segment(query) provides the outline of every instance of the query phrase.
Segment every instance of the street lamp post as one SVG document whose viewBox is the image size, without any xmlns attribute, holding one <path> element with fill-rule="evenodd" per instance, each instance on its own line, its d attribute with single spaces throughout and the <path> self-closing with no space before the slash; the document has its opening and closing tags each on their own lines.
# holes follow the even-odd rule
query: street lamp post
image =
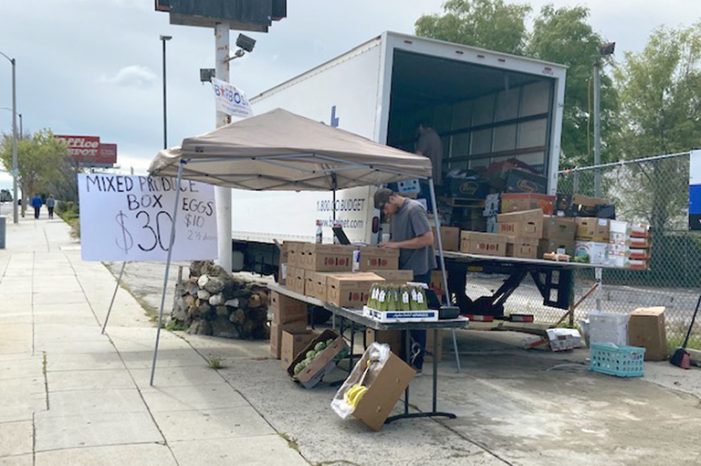
<svg viewBox="0 0 701 466">
<path fill-rule="evenodd" d="M 599 55 L 595 57 L 593 67 L 593 76 L 594 100 L 593 104 L 594 120 L 594 165 L 597 167 L 601 164 L 600 147 L 600 107 L 601 79 L 600 74 L 603 63 L 602 58 L 614 54 L 615 42 L 610 42 L 601 45 L 599 49 Z M 595 168 L 594 173 L 594 189 L 596 197 L 601 197 L 601 173 L 599 168 Z"/>
<path fill-rule="evenodd" d="M 160 35 L 160 39 L 162 42 L 162 64 L 163 86 L 163 148 L 167 150 L 167 112 L 166 89 L 166 42 L 172 39 L 172 36 Z"/>
<path fill-rule="evenodd" d="M 16 66 L 16 60 L 1 52 L 0 54 L 10 62 L 12 66 L 12 112 L 13 128 L 12 151 L 12 165 L 13 187 L 13 223 L 18 224 L 18 208 L 17 197 L 18 193 L 17 180 L 18 167 L 17 156 L 17 142 L 16 99 L 16 74 L 15 70 Z"/>
</svg>

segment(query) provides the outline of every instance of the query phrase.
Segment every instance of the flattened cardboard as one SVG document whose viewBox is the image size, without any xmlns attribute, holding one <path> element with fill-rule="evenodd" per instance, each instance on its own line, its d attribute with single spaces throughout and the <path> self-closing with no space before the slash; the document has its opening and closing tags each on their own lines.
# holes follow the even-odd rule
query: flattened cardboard
<svg viewBox="0 0 701 466">
<path fill-rule="evenodd" d="M 668 351 L 664 312 L 666 307 L 652 307 L 648 308 L 639 308 L 631 312 L 628 323 L 628 345 L 642 347 L 646 348 L 645 355 L 645 360 L 654 361 L 661 361 L 667 359 L 668 355 Z"/>
<path fill-rule="evenodd" d="M 467 231 L 461 231 L 461 252 L 475 254 L 499 256 L 506 256 L 506 245 L 509 238 L 505 235 L 490 233 L 486 233 Z"/>
<path fill-rule="evenodd" d="M 497 215 L 498 229 L 500 234 L 516 237 L 525 238 L 530 238 L 538 240 L 542 238 L 543 234 L 543 213 L 542 209 L 536 209 L 527 211 L 502 214 Z"/>
<path fill-rule="evenodd" d="M 327 302 L 343 307 L 361 309 L 367 302 L 371 285 L 374 283 L 385 281 L 382 277 L 370 272 L 357 272 L 359 273 L 335 274 L 330 274 L 327 279 Z"/>
<path fill-rule="evenodd" d="M 359 253 L 359 270 L 362 271 L 389 270 L 394 270 L 398 269 L 399 263 L 399 250 L 375 247 L 362 247 L 358 249 Z"/>
<path fill-rule="evenodd" d="M 416 374 L 415 370 L 408 365 L 393 353 L 390 351 L 390 356 L 376 377 L 369 386 L 367 391 L 358 404 L 353 413 L 354 417 L 364 423 L 374 431 L 379 431 L 404 391 Z"/>
</svg>

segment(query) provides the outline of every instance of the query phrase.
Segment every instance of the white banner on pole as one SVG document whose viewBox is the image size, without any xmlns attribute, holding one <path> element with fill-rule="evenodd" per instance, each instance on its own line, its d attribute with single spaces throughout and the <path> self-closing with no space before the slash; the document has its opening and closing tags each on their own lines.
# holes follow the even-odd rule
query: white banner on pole
<svg viewBox="0 0 701 466">
<path fill-rule="evenodd" d="M 216 110 L 235 117 L 245 118 L 254 115 L 250 104 L 243 92 L 238 89 L 233 85 L 227 82 L 214 78 L 211 80 L 215 96 L 216 104 Z"/>
<path fill-rule="evenodd" d="M 176 178 L 131 176 L 104 174 L 78 174 L 80 205 L 81 255 L 84 261 L 166 261 L 175 205 Z M 213 186 L 189 180 L 182 180 L 180 184 L 180 197 L 176 219 L 175 240 L 172 255 L 172 261 L 217 259 L 217 225 Z"/>
</svg>

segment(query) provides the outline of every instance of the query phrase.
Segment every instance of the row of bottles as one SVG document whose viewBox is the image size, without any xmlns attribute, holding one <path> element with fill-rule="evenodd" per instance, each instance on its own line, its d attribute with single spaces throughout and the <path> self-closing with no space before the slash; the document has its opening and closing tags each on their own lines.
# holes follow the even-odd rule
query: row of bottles
<svg viewBox="0 0 701 466">
<path fill-rule="evenodd" d="M 425 290 L 423 287 L 415 285 L 392 285 L 377 283 L 371 287 L 369 300 L 367 306 L 381 312 L 410 311 L 427 310 L 427 300 Z"/>
</svg>

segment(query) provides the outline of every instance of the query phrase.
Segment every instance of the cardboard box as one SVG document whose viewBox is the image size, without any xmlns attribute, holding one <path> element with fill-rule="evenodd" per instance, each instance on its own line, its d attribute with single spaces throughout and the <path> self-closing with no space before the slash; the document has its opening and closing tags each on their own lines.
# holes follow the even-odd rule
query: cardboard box
<svg viewBox="0 0 701 466">
<path fill-rule="evenodd" d="M 526 238 L 531 238 L 537 240 L 541 239 L 543 235 L 543 211 L 539 209 L 497 215 L 498 226 L 498 230 L 500 234 L 513 237 Z"/>
<path fill-rule="evenodd" d="M 361 309 L 367 302 L 370 288 L 373 283 L 385 281 L 382 277 L 370 272 L 357 272 L 359 273 L 337 274 L 330 274 L 327 279 L 327 302 L 343 307 Z"/>
<path fill-rule="evenodd" d="M 461 246 L 460 251 L 466 253 L 487 255 L 502 256 L 506 256 L 506 245 L 509 238 L 505 235 L 490 233 L 486 233 L 467 231 L 461 231 Z"/>
<path fill-rule="evenodd" d="M 577 226 L 575 219 L 571 218 L 554 216 L 545 216 L 543 219 L 543 239 L 561 241 L 574 241 L 576 236 Z"/>
<path fill-rule="evenodd" d="M 318 334 L 310 330 L 306 330 L 303 332 L 291 332 L 283 329 L 281 336 L 281 349 L 280 353 L 281 366 L 283 369 L 287 369 L 295 358 Z"/>
<path fill-rule="evenodd" d="M 327 278 L 330 273 L 319 272 L 315 272 L 307 270 L 305 273 L 305 295 L 313 297 L 323 301 L 327 301 Z"/>
<path fill-rule="evenodd" d="M 303 250 L 306 243 L 302 242 L 294 241 L 284 241 L 283 244 L 283 252 L 281 255 L 281 262 L 287 262 L 288 267 L 294 267 L 299 268 L 302 262 Z M 286 255 L 286 260 L 282 260 L 282 255 Z"/>
<path fill-rule="evenodd" d="M 544 239 L 539 241 L 538 250 L 538 258 L 543 258 L 543 254 L 548 253 L 563 253 L 574 257 L 575 241 L 551 240 Z"/>
<path fill-rule="evenodd" d="M 376 271 L 371 271 L 382 278 L 389 283 L 396 283 L 403 284 L 413 280 L 413 271 L 409 270 L 378 270 Z"/>
<path fill-rule="evenodd" d="M 287 271 L 286 283 L 286 287 L 290 290 L 304 295 L 305 287 L 305 270 L 297 267 L 288 266 Z"/>
<path fill-rule="evenodd" d="M 575 247 L 574 256 L 577 257 L 589 256 L 589 263 L 595 265 L 607 265 L 607 257 L 608 243 L 588 241 L 575 241 Z"/>
<path fill-rule="evenodd" d="M 501 213 L 508 213 L 531 210 L 537 209 L 541 209 L 545 215 L 552 215 L 554 211 L 554 205 L 557 197 L 543 194 L 527 193 L 503 193 L 501 196 Z"/>
<path fill-rule="evenodd" d="M 505 181 L 505 192 L 514 193 L 545 193 L 547 190 L 547 178 L 544 176 L 517 169 L 511 169 L 506 172 Z"/>
<path fill-rule="evenodd" d="M 270 305 L 269 307 L 272 312 L 272 321 L 284 328 L 288 324 L 295 324 L 299 322 L 303 322 L 305 328 L 308 315 L 306 303 L 272 291 L 270 294 Z"/>
<path fill-rule="evenodd" d="M 528 258 L 538 258 L 538 247 L 539 243 L 538 240 L 517 238 L 512 242 L 508 242 L 506 251 L 507 253 L 507 257 Z"/>
<path fill-rule="evenodd" d="M 415 371 L 392 352 L 382 368 L 369 386 L 367 391 L 358 404 L 352 415 L 375 431 L 379 431 L 387 418 L 391 413 L 396 403 L 402 395 L 415 375 Z"/>
<path fill-rule="evenodd" d="M 272 356 L 276 359 L 280 359 L 281 355 L 281 344 L 282 330 L 277 323 L 271 321 L 270 328 L 270 352 Z"/>
<path fill-rule="evenodd" d="M 362 271 L 385 270 L 394 270 L 398 269 L 399 263 L 399 250 L 375 247 L 361 247 L 358 249 L 359 257 L 359 270 Z"/>
<path fill-rule="evenodd" d="M 331 372 L 337 364 L 335 360 L 336 356 L 344 350 L 348 348 L 343 337 L 338 335 L 335 331 L 327 329 L 309 341 L 305 347 L 301 349 L 292 361 L 287 368 L 288 375 L 296 379 L 300 384 L 306 388 L 312 388 L 322 381 L 325 375 Z M 296 364 L 304 360 L 308 351 L 313 350 L 318 342 L 332 340 L 334 341 L 317 355 L 312 362 L 302 371 L 295 376 L 293 371 Z"/>
<path fill-rule="evenodd" d="M 298 266 L 304 269 L 319 272 L 343 272 L 352 270 L 352 260 L 355 247 L 351 246 L 328 244 L 316 244 L 306 243 L 302 250 L 302 263 Z"/>
<path fill-rule="evenodd" d="M 632 346 L 642 347 L 646 348 L 645 355 L 645 360 L 656 361 L 667 360 L 668 352 L 664 312 L 665 307 L 651 307 L 649 308 L 639 308 L 631 312 L 628 323 L 628 344 Z"/>
<path fill-rule="evenodd" d="M 577 217 L 576 220 L 577 227 L 576 234 L 576 239 L 586 241 L 608 242 L 610 237 L 610 228 L 608 219 L 601 219 L 590 217 Z"/>
<path fill-rule="evenodd" d="M 554 352 L 569 350 L 580 347 L 581 345 L 581 336 L 578 330 L 574 329 L 558 328 L 546 330 L 551 350 Z"/>
<path fill-rule="evenodd" d="M 460 245 L 460 228 L 456 227 L 446 226 L 441 226 L 441 232 L 440 236 L 444 252 L 445 251 L 459 251 Z M 434 249 L 438 252 L 438 239 L 436 233 L 435 228 L 431 228 L 434 235 Z"/>
<path fill-rule="evenodd" d="M 431 273 L 429 288 L 435 292 L 440 302 L 443 303 L 444 301 L 443 297 L 444 293 L 444 285 L 442 275 L 442 270 L 433 270 Z"/>
<path fill-rule="evenodd" d="M 376 330 L 368 328 L 366 330 L 366 344 L 369 345 L 374 342 L 385 344 L 389 345 L 392 352 L 396 355 L 403 359 L 403 339 L 402 341 L 403 334 L 401 330 Z"/>
</svg>

